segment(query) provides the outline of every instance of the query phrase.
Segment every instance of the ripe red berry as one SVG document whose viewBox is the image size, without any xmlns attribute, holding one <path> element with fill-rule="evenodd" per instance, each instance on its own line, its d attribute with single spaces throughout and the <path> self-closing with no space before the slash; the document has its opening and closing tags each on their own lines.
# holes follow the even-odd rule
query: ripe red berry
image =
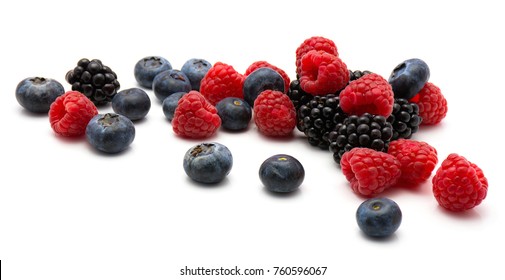
<svg viewBox="0 0 505 280">
<path fill-rule="evenodd" d="M 300 86 L 304 91 L 313 95 L 324 95 L 337 92 L 345 87 L 348 83 L 350 78 L 350 74 L 345 63 L 341 59 L 334 55 L 321 51 L 312 50 L 308 52 L 301 58 L 300 77 Z"/>
<path fill-rule="evenodd" d="M 387 117 L 392 113 L 394 102 L 394 94 L 391 86 L 384 78 L 377 74 L 371 73 L 349 83 L 349 84 L 340 94 L 340 106 L 344 112 L 350 115 L 361 115 L 365 113 L 369 113 L 373 115 L 381 115 Z"/>
<path fill-rule="evenodd" d="M 265 90 L 257 97 L 254 103 L 254 119 L 259 132 L 267 136 L 287 136 L 291 134 L 296 125 L 296 111 L 293 104 L 287 95 L 279 91 Z"/>
<path fill-rule="evenodd" d="M 470 162 L 465 158 L 457 154 L 453 153 L 445 159 L 433 178 L 433 194 L 440 205 L 446 209 L 452 211 L 462 211 L 471 209 L 480 204 L 487 195 L 488 186 L 488 182 L 481 169 L 476 165 Z"/>
<path fill-rule="evenodd" d="M 337 48 L 335 44 L 332 40 L 319 36 L 315 36 L 307 39 L 297 48 L 296 53 L 296 72 L 299 76 L 301 72 L 301 61 L 303 56 L 310 51 L 314 50 L 319 51 L 323 51 L 330 54 L 338 57 L 338 52 Z"/>
<path fill-rule="evenodd" d="M 290 79 L 288 75 L 287 75 L 285 71 L 271 64 L 266 61 L 256 61 L 248 67 L 244 75 L 246 77 L 251 73 L 260 68 L 264 67 L 269 68 L 279 73 L 282 77 L 284 81 L 284 88 L 285 88 L 284 92 L 287 93 L 289 88 L 290 83 Z"/>
<path fill-rule="evenodd" d="M 70 91 L 58 97 L 51 105 L 49 112 L 49 119 L 52 129 L 59 135 L 69 137 L 80 136 L 85 134 L 86 127 L 91 119 L 98 114 L 97 109 L 93 102 L 80 92 L 74 91 Z"/>
<path fill-rule="evenodd" d="M 348 181 L 350 182 L 352 190 L 356 193 L 368 197 L 375 196 L 396 184 L 401 175 L 401 163 L 393 156 L 383 152 L 379 152 L 368 148 L 353 148 L 351 151 L 344 153 L 340 162 L 342 171 Z"/>
<path fill-rule="evenodd" d="M 198 91 L 191 91 L 179 100 L 172 122 L 173 129 L 176 134 L 183 137 L 198 139 L 199 138 L 206 138 L 212 136 L 219 128 L 221 124 L 221 120 L 215 107 L 208 102 Z"/>
<path fill-rule="evenodd" d="M 436 86 L 431 82 L 427 82 L 425 85 L 417 95 L 413 97 L 410 101 L 417 104 L 419 108 L 419 115 L 423 118 L 422 125 L 432 125 L 440 123 L 445 117 L 447 113 L 448 108 L 447 101 L 441 92 L 440 88 Z"/>
<path fill-rule="evenodd" d="M 202 79 L 200 86 L 200 92 L 212 105 L 216 105 L 221 100 L 227 97 L 234 97 L 243 99 L 244 98 L 242 89 L 244 81 L 244 76 L 238 72 L 231 66 L 221 62 L 218 62 L 213 65 Z"/>
<path fill-rule="evenodd" d="M 436 149 L 425 142 L 406 139 L 399 139 L 389 143 L 388 154 L 395 156 L 401 164 L 401 169 L 402 173 L 400 180 L 404 186 L 415 186 L 427 180 L 431 175 L 438 161 Z"/>
</svg>

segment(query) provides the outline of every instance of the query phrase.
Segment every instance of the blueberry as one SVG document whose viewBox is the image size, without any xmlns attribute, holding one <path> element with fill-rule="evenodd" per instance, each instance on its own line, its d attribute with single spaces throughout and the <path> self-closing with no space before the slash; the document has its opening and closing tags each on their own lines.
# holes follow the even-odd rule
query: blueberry
<svg viewBox="0 0 505 280">
<path fill-rule="evenodd" d="M 57 97 L 64 94 L 64 87 L 57 81 L 49 78 L 37 77 L 30 77 L 23 80 L 17 85 L 16 92 L 16 98 L 20 105 L 29 111 L 36 113 L 48 113 L 50 106 Z"/>
<path fill-rule="evenodd" d="M 188 78 L 182 71 L 173 69 L 162 72 L 155 77 L 153 83 L 153 90 L 156 97 L 161 101 L 173 93 L 178 92 L 189 92 L 191 89 L 191 84 Z"/>
<path fill-rule="evenodd" d="M 380 197 L 378 198 L 372 198 L 365 201 L 359 206 L 356 213 L 356 217 L 359 228 L 367 235 L 373 237 L 387 237 L 394 233 L 400 226 L 402 219 L 402 213 L 397 203 L 392 200 L 387 198 Z"/>
<path fill-rule="evenodd" d="M 114 113 L 108 113 L 106 114 L 101 114 L 97 115 L 91 119 L 86 128 L 86 138 L 91 145 L 98 150 L 107 153 L 117 153 L 126 149 L 133 141 L 135 137 L 135 128 L 132 122 L 127 117 Z"/>
<path fill-rule="evenodd" d="M 163 112 L 166 118 L 170 121 L 172 121 L 178 102 L 187 92 L 178 92 L 170 95 L 166 98 L 163 101 L 162 106 Z"/>
<path fill-rule="evenodd" d="M 156 56 L 148 56 L 138 61 L 135 66 L 134 70 L 134 74 L 135 78 L 140 85 L 145 88 L 152 89 L 153 81 L 156 75 L 164 71 L 172 69 L 172 67 L 168 60 L 162 57 Z"/>
<path fill-rule="evenodd" d="M 428 65 L 421 59 L 414 58 L 406 60 L 395 67 L 390 76 L 388 81 L 391 85 L 394 93 L 395 98 L 400 98 L 409 99 L 415 96 L 424 86 L 428 80 L 430 75 L 430 71 Z"/>
<path fill-rule="evenodd" d="M 115 113 L 125 116 L 133 121 L 138 120 L 143 118 L 147 115 L 149 111 L 151 106 L 151 102 L 149 97 L 145 91 L 141 89 L 137 88 L 132 88 L 121 91 L 116 94 L 112 100 L 112 108 Z"/>
<path fill-rule="evenodd" d="M 191 84 L 192 90 L 200 91 L 200 83 L 202 79 L 208 71 L 212 66 L 211 63 L 203 59 L 192 58 L 184 63 L 183 67 L 182 65 L 181 71 L 185 73 L 189 79 Z"/>
<path fill-rule="evenodd" d="M 259 172 L 259 176 L 263 184 L 269 191 L 283 193 L 291 192 L 297 190 L 304 180 L 305 172 L 301 163 L 295 158 L 289 155 L 283 154 L 277 154 L 265 160 L 260 167 Z"/>
<path fill-rule="evenodd" d="M 215 142 L 208 143 L 202 143 L 194 146 L 187 151 L 184 157 L 183 164 L 184 170 L 189 177 L 195 181 L 207 184 L 217 183 L 223 180 L 229 173 L 233 164 L 232 154 L 228 148 L 222 144 Z"/>
<path fill-rule="evenodd" d="M 243 100 L 238 98 L 232 97 L 226 97 L 216 104 L 216 108 L 221 119 L 223 128 L 234 131 L 246 129 L 252 117 L 252 110 L 249 104 Z"/>
<path fill-rule="evenodd" d="M 254 106 L 254 102 L 258 95 L 265 90 L 275 90 L 279 91 L 284 92 L 284 81 L 282 77 L 279 73 L 272 69 L 264 67 L 257 69 L 248 75 L 244 82 L 243 88 L 244 98 L 247 103 L 252 107 Z"/>
</svg>

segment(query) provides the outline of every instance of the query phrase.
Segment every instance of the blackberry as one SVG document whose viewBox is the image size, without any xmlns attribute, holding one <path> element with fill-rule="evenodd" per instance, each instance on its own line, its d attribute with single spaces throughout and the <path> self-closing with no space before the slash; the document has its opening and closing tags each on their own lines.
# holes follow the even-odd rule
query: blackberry
<svg viewBox="0 0 505 280">
<path fill-rule="evenodd" d="M 364 75 L 371 74 L 372 72 L 367 70 L 363 71 L 357 70 L 353 71 L 349 70 L 350 74 L 350 81 L 353 81 L 358 79 L 364 76 Z"/>
<path fill-rule="evenodd" d="M 395 100 L 392 114 L 386 120 L 391 123 L 393 127 L 393 133 L 392 140 L 396 140 L 402 138 L 407 139 L 411 138 L 412 134 L 418 131 L 420 125 L 422 121 L 422 117 L 419 114 L 419 108 L 417 104 L 411 103 L 405 99 L 399 98 Z"/>
<path fill-rule="evenodd" d="M 391 123 L 387 121 L 384 116 L 376 116 L 366 113 L 360 116 L 354 115 L 349 116 L 341 123 L 336 124 L 335 129 L 328 134 L 328 137 L 330 142 L 329 149 L 333 154 L 334 159 L 339 165 L 342 156 L 345 152 L 349 151 L 353 148 L 358 147 L 370 148 L 377 151 L 386 152 L 393 133 L 393 128 Z"/>
<path fill-rule="evenodd" d="M 288 91 L 287 95 L 288 95 L 294 105 L 297 112 L 301 106 L 307 104 L 313 97 L 313 95 L 307 93 L 301 89 L 299 80 L 298 79 L 291 81 Z"/>
<path fill-rule="evenodd" d="M 342 123 L 346 116 L 339 106 L 339 97 L 334 94 L 329 94 L 325 96 L 314 96 L 312 100 L 301 106 L 299 110 L 299 129 L 308 137 L 308 141 L 311 145 L 320 147 L 322 149 L 329 149 L 329 143 L 328 134 L 333 131 L 336 125 Z"/>
<path fill-rule="evenodd" d="M 102 64 L 100 60 L 96 59 L 90 60 L 84 58 L 79 60 L 75 68 L 67 72 L 66 77 L 66 81 L 72 85 L 72 90 L 81 92 L 87 97 L 96 105 L 101 105 L 110 102 L 121 86 L 117 80 L 117 75 L 108 67 Z"/>
</svg>

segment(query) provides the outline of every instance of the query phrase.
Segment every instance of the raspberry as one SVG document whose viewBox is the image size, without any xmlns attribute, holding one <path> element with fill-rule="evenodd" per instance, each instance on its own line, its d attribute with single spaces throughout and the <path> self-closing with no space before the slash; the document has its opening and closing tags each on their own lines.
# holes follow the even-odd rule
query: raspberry
<svg viewBox="0 0 505 280">
<path fill-rule="evenodd" d="M 369 113 L 375 115 L 381 115 L 387 117 L 393 112 L 394 94 L 390 85 L 384 78 L 377 74 L 371 73 L 349 83 L 349 85 L 340 93 L 340 105 L 345 113 L 350 114 L 361 115 L 365 113 Z"/>
<path fill-rule="evenodd" d="M 337 56 L 321 51 L 312 50 L 305 54 L 301 59 L 300 82 L 300 86 L 304 91 L 313 95 L 324 95 L 336 92 L 344 88 L 348 83 L 350 78 L 350 74 L 345 63 L 340 60 Z"/>
<path fill-rule="evenodd" d="M 487 194 L 488 182 L 484 175 L 482 170 L 476 165 L 470 162 L 465 158 L 457 154 L 452 153 L 442 163 L 432 180 L 433 184 L 433 194 L 440 205 L 450 211 L 462 211 L 470 209 L 480 204 Z"/>
<path fill-rule="evenodd" d="M 93 102 L 80 92 L 74 91 L 70 91 L 58 97 L 51 105 L 49 112 L 49 119 L 52 129 L 59 135 L 69 137 L 85 135 L 86 127 L 91 119 L 98 114 L 97 109 Z"/>
<path fill-rule="evenodd" d="M 337 48 L 335 44 L 332 40 L 322 37 L 318 36 L 314 36 L 305 40 L 296 50 L 296 72 L 299 76 L 301 72 L 301 61 L 303 56 L 307 53 L 312 50 L 323 51 L 338 57 L 338 52 Z"/>
<path fill-rule="evenodd" d="M 221 124 L 221 120 L 215 107 L 208 102 L 198 91 L 191 91 L 179 100 L 172 122 L 173 129 L 176 134 L 184 137 L 196 139 L 210 137 L 217 131 Z"/>
<path fill-rule="evenodd" d="M 400 179 L 404 184 L 406 186 L 414 186 L 428 180 L 438 161 L 436 149 L 425 142 L 404 139 L 400 139 L 389 143 L 388 154 L 395 156 L 401 164 L 401 168 L 402 174 Z"/>
<path fill-rule="evenodd" d="M 234 97 L 243 99 L 244 98 L 242 89 L 244 81 L 244 76 L 239 73 L 231 66 L 221 62 L 216 62 L 201 80 L 200 91 L 203 96 L 213 105 L 215 105 L 221 100 L 227 97 Z"/>
<path fill-rule="evenodd" d="M 447 105 L 447 101 L 442 94 L 440 89 L 432 83 L 427 82 L 424 87 L 420 90 L 418 94 L 408 101 L 418 104 L 419 110 L 419 115 L 423 118 L 422 124 L 432 125 L 440 123 L 447 113 L 448 108 Z"/>
<path fill-rule="evenodd" d="M 244 75 L 246 77 L 251 73 L 256 70 L 260 68 L 266 67 L 274 70 L 279 73 L 282 77 L 284 81 L 285 94 L 286 92 L 287 94 L 290 84 L 290 79 L 286 72 L 279 68 L 271 64 L 266 61 L 257 61 L 250 65 L 247 69 Z"/>
<path fill-rule="evenodd" d="M 401 163 L 393 156 L 383 152 L 379 152 L 368 148 L 355 148 L 350 151 L 343 154 L 341 161 L 341 169 L 346 178 L 350 183 L 353 191 L 358 194 L 369 197 L 377 195 L 381 193 L 386 189 L 394 185 L 401 176 Z"/>
<path fill-rule="evenodd" d="M 287 95 L 279 91 L 265 90 L 257 97 L 254 103 L 254 119 L 259 132 L 267 136 L 287 136 L 292 132 L 296 125 L 296 112 L 293 104 Z"/>
</svg>

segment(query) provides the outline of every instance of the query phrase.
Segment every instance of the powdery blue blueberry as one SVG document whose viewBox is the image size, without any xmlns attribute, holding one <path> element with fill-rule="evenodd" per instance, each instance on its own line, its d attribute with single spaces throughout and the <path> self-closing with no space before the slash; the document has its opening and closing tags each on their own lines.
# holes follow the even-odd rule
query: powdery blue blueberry
<svg viewBox="0 0 505 280">
<path fill-rule="evenodd" d="M 265 187 L 270 191 L 280 193 L 288 193 L 297 190 L 304 180 L 305 172 L 301 163 L 295 158 L 289 155 L 283 154 L 279 154 L 268 158 L 261 164 L 259 171 L 259 177 Z"/>
<path fill-rule="evenodd" d="M 156 97 L 161 101 L 170 95 L 176 92 L 189 92 L 191 89 L 191 84 L 188 78 L 181 70 L 172 69 L 162 72 L 155 77 L 153 83 L 153 90 Z"/>
<path fill-rule="evenodd" d="M 16 98 L 19 104 L 30 112 L 39 113 L 48 113 L 51 105 L 57 97 L 64 94 L 64 87 L 57 81 L 53 79 L 40 77 L 30 77 L 23 80 L 17 85 L 16 92 Z"/>
<path fill-rule="evenodd" d="M 91 119 L 86 128 L 86 139 L 93 147 L 100 151 L 107 153 L 117 153 L 126 149 L 133 141 L 135 137 L 135 128 L 131 120 L 124 116 L 114 113 L 108 113 L 106 114 L 101 114 L 97 115 Z"/>
<path fill-rule="evenodd" d="M 202 183 L 209 184 L 217 183 L 223 180 L 229 173 L 233 164 L 232 154 L 228 148 L 222 144 L 215 142 L 211 142 L 207 143 L 202 143 L 194 146 L 187 151 L 184 157 L 183 166 L 186 173 L 192 180 Z"/>
<path fill-rule="evenodd" d="M 159 56 L 149 56 L 145 57 L 137 62 L 134 69 L 134 74 L 135 78 L 140 85 L 145 88 L 152 89 L 153 79 L 160 73 L 172 69 L 170 62 L 164 58 Z"/>
<path fill-rule="evenodd" d="M 246 129 L 252 117 L 252 110 L 250 105 L 242 99 L 233 97 L 226 97 L 216 104 L 216 108 L 221 119 L 221 126 L 226 129 L 235 131 L 242 130 Z"/>
<path fill-rule="evenodd" d="M 133 121 L 138 120 L 143 118 L 147 115 L 149 111 L 151 106 L 151 102 L 149 97 L 147 93 L 143 90 L 139 88 L 132 88 L 121 91 L 116 94 L 112 100 L 112 108 L 115 113 L 125 116 Z"/>
<path fill-rule="evenodd" d="M 395 67 L 390 76 L 388 81 L 392 87 L 394 94 L 395 98 L 399 98 L 410 99 L 416 95 L 424 86 L 429 79 L 430 75 L 430 71 L 428 65 L 421 59 L 414 58 L 406 60 Z"/>
<path fill-rule="evenodd" d="M 284 81 L 281 75 L 273 69 L 269 68 L 262 67 L 254 71 L 247 76 L 244 82 L 243 88 L 244 98 L 247 103 L 252 107 L 254 106 L 254 102 L 260 93 L 266 90 L 274 90 L 284 92 Z"/>
<path fill-rule="evenodd" d="M 402 213 L 397 203 L 390 199 L 382 197 L 372 198 L 365 201 L 359 206 L 356 213 L 356 217 L 359 228 L 367 235 L 373 237 L 387 237 L 394 233 L 400 226 L 402 219 Z"/>
<path fill-rule="evenodd" d="M 200 91 L 200 83 L 202 79 L 208 71 L 212 66 L 212 64 L 204 59 L 192 58 L 185 62 L 181 69 L 181 71 L 185 73 L 189 79 L 193 90 Z"/>
<path fill-rule="evenodd" d="M 162 106 L 163 112 L 166 118 L 170 121 L 172 121 L 176 109 L 179 101 L 187 92 L 178 92 L 170 95 L 166 98 L 163 101 Z"/>
</svg>

